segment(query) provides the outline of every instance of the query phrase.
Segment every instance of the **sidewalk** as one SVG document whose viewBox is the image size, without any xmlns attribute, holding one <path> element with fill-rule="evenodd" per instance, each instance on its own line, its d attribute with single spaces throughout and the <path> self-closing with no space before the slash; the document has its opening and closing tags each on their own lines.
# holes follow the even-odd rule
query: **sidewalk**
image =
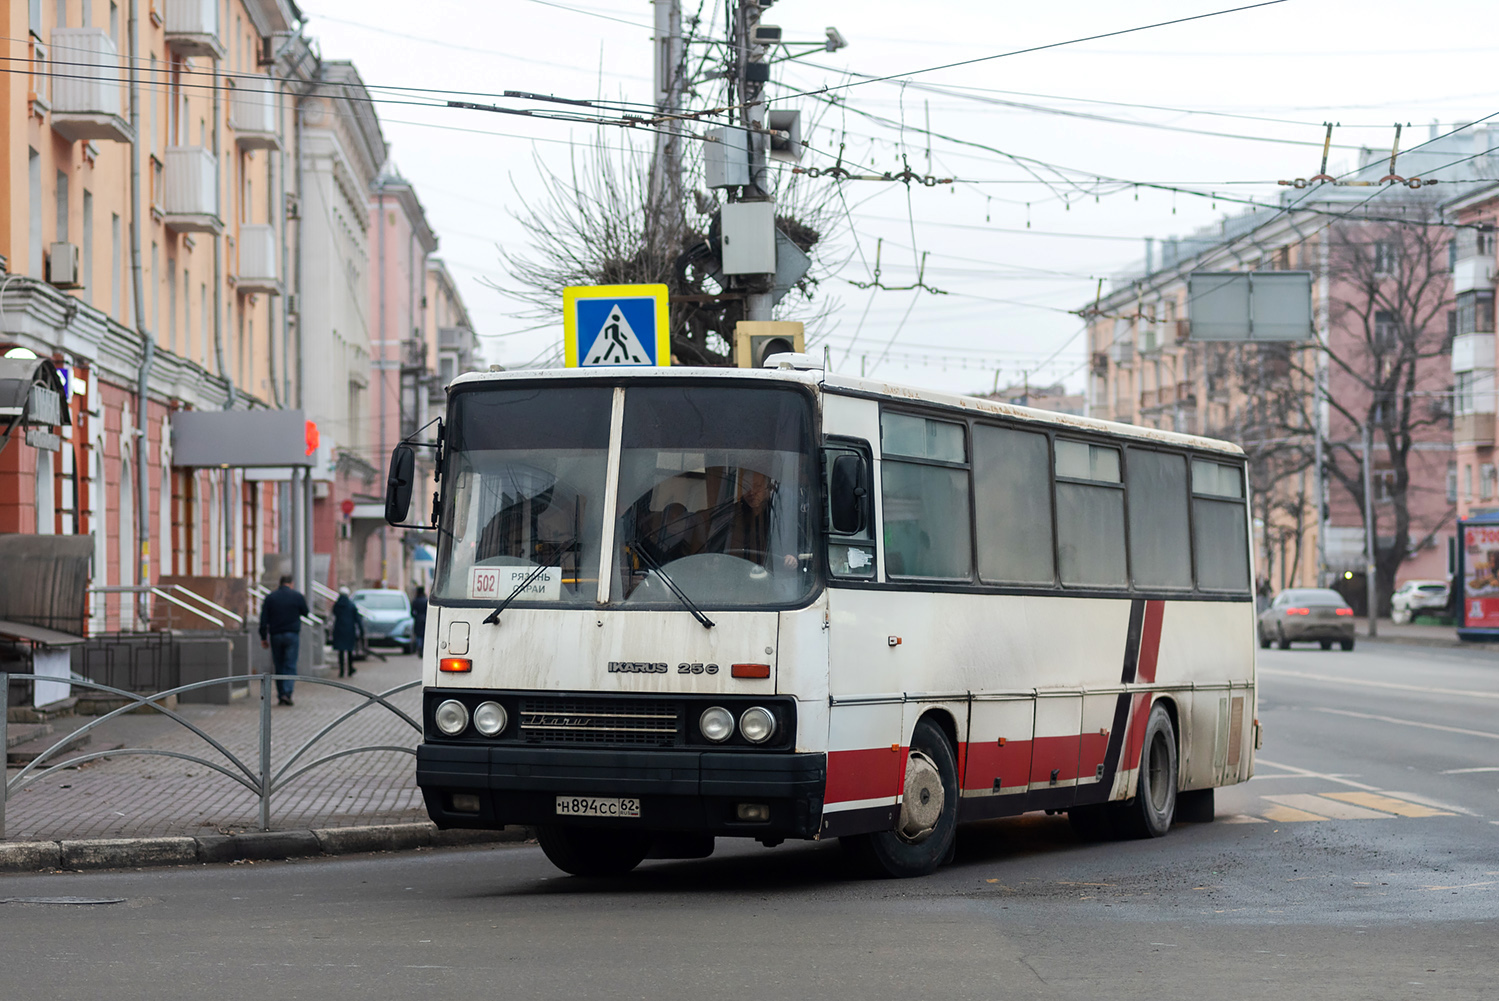
<svg viewBox="0 0 1499 1001">
<path fill-rule="evenodd" d="M 1378 636 L 1372 638 L 1368 636 L 1368 619 L 1359 619 L 1356 634 L 1357 641 L 1437 647 L 1483 649 L 1491 647 L 1499 653 L 1499 645 L 1465 642 L 1459 639 L 1454 626 L 1419 624 L 1394 624 L 1389 618 L 1380 618 L 1377 627 Z"/>
<path fill-rule="evenodd" d="M 31 781 L 15 792 L 6 806 L 4 841 L 135 838 L 227 834 L 258 830 L 259 796 L 201 763 L 154 754 L 109 757 Z M 271 798 L 271 829 L 282 831 L 407 823 L 427 820 L 415 779 L 414 756 L 396 750 L 348 754 L 294 779 Z M 240 771 L 206 741 L 173 720 L 154 712 L 122 715 L 94 731 L 91 743 L 61 758 L 122 747 L 188 754 Z M 355 693 L 302 681 L 296 685 L 295 706 L 272 708 L 272 769 L 274 774 L 315 733 L 364 700 Z M 226 706 L 185 705 L 176 710 L 217 740 L 253 770 L 259 769 L 260 685 L 252 684 L 249 697 Z M 299 758 L 292 771 L 338 750 L 368 745 L 415 748 L 420 734 L 388 709 L 374 704 L 336 727 Z M 394 655 L 385 662 L 373 657 L 361 663 L 351 684 L 378 693 L 419 678 L 419 662 L 415 656 Z M 420 723 L 420 687 L 390 697 L 390 701 Z M 20 768 L 9 767 L 6 779 L 15 777 Z"/>
</svg>

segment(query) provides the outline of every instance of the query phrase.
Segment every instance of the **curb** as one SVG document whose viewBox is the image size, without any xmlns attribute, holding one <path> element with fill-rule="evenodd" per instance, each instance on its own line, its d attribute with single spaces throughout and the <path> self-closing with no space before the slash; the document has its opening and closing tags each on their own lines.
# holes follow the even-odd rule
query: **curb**
<svg viewBox="0 0 1499 1001">
<path fill-rule="evenodd" d="M 0 843 L 0 872 L 23 872 L 125 868 L 153 866 L 263 861 L 476 844 L 523 842 L 534 836 L 530 828 L 513 826 L 496 831 L 466 830 L 440 830 L 430 822 L 321 829 L 257 832 L 224 835 L 16 842 Z"/>
<path fill-rule="evenodd" d="M 1483 649 L 1486 643 L 1468 642 L 1455 638 L 1388 636 L 1383 635 L 1369 638 L 1366 634 L 1356 634 L 1356 640 L 1367 643 L 1411 646 L 1452 649 Z"/>
</svg>

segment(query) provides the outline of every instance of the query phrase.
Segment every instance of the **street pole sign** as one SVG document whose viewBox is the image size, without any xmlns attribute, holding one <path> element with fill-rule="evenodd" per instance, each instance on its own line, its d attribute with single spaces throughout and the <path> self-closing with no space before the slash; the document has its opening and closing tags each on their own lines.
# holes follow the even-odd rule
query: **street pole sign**
<svg viewBox="0 0 1499 1001">
<path fill-rule="evenodd" d="M 670 366 L 668 290 L 665 284 L 637 285 L 577 286 L 564 288 L 564 332 L 565 366 L 570 367 L 637 366 Z"/>
</svg>

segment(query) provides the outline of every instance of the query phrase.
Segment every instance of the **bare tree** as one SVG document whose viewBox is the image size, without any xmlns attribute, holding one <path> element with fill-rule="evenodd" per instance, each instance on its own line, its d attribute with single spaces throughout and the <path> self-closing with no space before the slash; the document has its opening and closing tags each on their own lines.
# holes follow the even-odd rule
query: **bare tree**
<svg viewBox="0 0 1499 1001">
<path fill-rule="evenodd" d="M 588 147 L 573 147 L 569 171 L 561 174 L 536 158 L 546 195 L 515 214 L 531 240 L 525 249 L 500 251 L 508 278 L 491 286 L 527 304 L 517 315 L 541 321 L 557 321 L 561 315 L 563 288 L 574 285 L 658 283 L 667 285 L 671 295 L 671 343 L 673 354 L 686 364 L 729 365 L 734 325 L 744 317 L 743 291 L 730 288 L 720 271 L 717 225 L 718 198 L 701 187 L 701 143 L 691 143 L 684 161 L 683 188 L 693 193 L 679 215 L 654 203 L 669 186 L 652 184 L 653 157 L 611 133 Z M 777 191 L 777 227 L 804 253 L 825 242 L 841 216 L 833 187 L 814 188 L 800 175 L 783 172 Z M 778 309 L 788 314 L 814 300 L 824 271 L 814 259 L 814 266 L 790 291 Z M 826 305 L 798 318 L 815 321 L 825 315 Z"/>
<path fill-rule="evenodd" d="M 1456 509 L 1448 505 L 1443 516 L 1420 525 L 1412 518 L 1412 501 L 1431 486 L 1414 481 L 1413 459 L 1418 443 L 1449 439 L 1452 416 L 1450 365 L 1441 361 L 1451 353 L 1448 315 L 1452 302 L 1447 260 L 1451 229 L 1443 224 L 1433 202 L 1407 200 L 1402 221 L 1340 221 L 1329 229 L 1330 327 L 1338 333 L 1327 347 L 1330 370 L 1328 402 L 1334 418 L 1327 446 L 1326 474 L 1358 504 L 1360 512 L 1373 509 L 1374 525 L 1364 527 L 1378 540 L 1382 535 L 1390 543 L 1375 548 L 1379 612 L 1386 613 L 1399 568 L 1412 554 L 1431 544 Z M 1375 482 L 1387 504 L 1365 505 L 1364 461 L 1375 462 Z M 1374 457 L 1363 455 L 1362 436 L 1367 426 L 1377 444 Z M 1383 445 L 1388 465 L 1379 466 L 1377 445 Z M 1381 526 L 1381 508 L 1388 506 L 1388 521 Z"/>
</svg>

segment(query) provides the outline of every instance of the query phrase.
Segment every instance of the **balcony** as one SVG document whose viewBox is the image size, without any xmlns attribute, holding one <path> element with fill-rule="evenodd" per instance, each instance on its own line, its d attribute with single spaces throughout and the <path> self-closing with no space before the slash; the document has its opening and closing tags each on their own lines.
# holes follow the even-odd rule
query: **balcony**
<svg viewBox="0 0 1499 1001">
<path fill-rule="evenodd" d="M 1495 346 L 1495 334 L 1482 332 L 1462 334 L 1454 338 L 1451 356 L 1451 366 L 1454 373 L 1466 372 L 1478 369 L 1493 369 L 1496 363 Z"/>
<path fill-rule="evenodd" d="M 242 224 L 239 228 L 239 236 L 236 247 L 238 256 L 236 287 L 241 294 L 257 294 L 280 295 L 284 291 L 279 274 L 276 232 L 273 226 L 266 224 Z"/>
<path fill-rule="evenodd" d="M 217 0 L 168 0 L 165 11 L 165 32 L 167 44 L 178 54 L 185 56 L 202 56 L 221 61 L 227 52 L 219 36 Z"/>
<path fill-rule="evenodd" d="M 1453 270 L 1453 290 L 1454 294 L 1480 289 L 1493 290 L 1496 276 L 1495 260 L 1491 257 L 1481 257 L 1475 256 L 1458 259 L 1455 263 Z"/>
<path fill-rule="evenodd" d="M 230 125 L 235 131 L 235 139 L 240 149 L 263 149 L 279 151 L 282 147 L 278 126 L 279 93 L 276 82 L 271 77 L 245 76 L 237 78 L 231 92 Z"/>
<path fill-rule="evenodd" d="M 70 142 L 85 141 L 133 142 L 136 137 L 121 112 L 124 106 L 121 64 L 114 42 L 105 30 L 98 28 L 59 28 L 52 31 L 52 54 L 68 69 L 53 80 L 51 125 L 54 131 Z"/>
<path fill-rule="evenodd" d="M 216 159 L 206 148 L 195 146 L 178 146 L 166 148 L 162 195 L 164 221 L 169 229 L 185 233 L 201 232 L 217 234 L 223 231 L 223 223 L 219 215 Z"/>
</svg>

